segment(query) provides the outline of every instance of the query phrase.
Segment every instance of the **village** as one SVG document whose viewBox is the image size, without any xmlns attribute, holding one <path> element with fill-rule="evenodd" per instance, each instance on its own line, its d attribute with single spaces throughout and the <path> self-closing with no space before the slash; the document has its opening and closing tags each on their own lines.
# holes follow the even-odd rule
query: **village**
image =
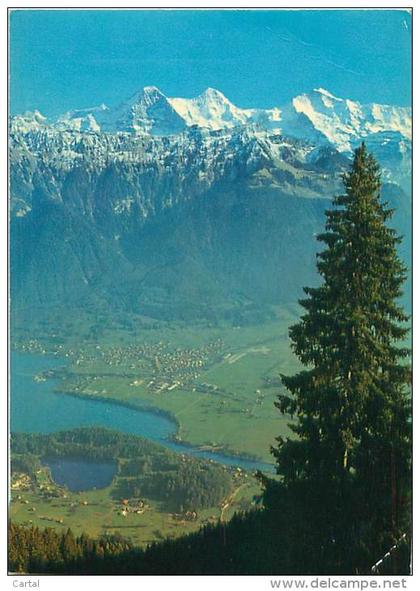
<svg viewBox="0 0 420 591">
<path fill-rule="evenodd" d="M 98 344 L 95 349 L 96 354 L 106 366 L 122 369 L 125 376 L 132 378 L 130 382 L 131 387 L 143 386 L 149 391 L 157 394 L 171 391 L 186 385 L 199 378 L 200 372 L 219 361 L 224 344 L 220 339 L 199 348 L 171 348 L 169 344 L 161 341 L 155 344 L 140 344 L 102 349 Z M 82 354 L 75 358 L 73 365 L 79 366 L 88 361 L 93 361 L 92 356 L 88 359 Z"/>
<path fill-rule="evenodd" d="M 71 359 L 71 364 L 64 370 L 48 370 L 32 376 L 35 382 L 42 382 L 58 376 L 64 373 L 78 379 L 74 388 L 74 392 L 81 392 L 87 387 L 95 394 L 106 393 L 92 388 L 96 382 L 104 375 L 104 370 L 95 374 L 94 366 L 99 362 L 103 366 L 111 368 L 113 373 L 130 379 L 129 385 L 134 388 L 141 386 L 150 392 L 156 394 L 172 391 L 190 384 L 199 378 L 202 372 L 223 359 L 222 355 L 225 344 L 219 339 L 198 348 L 172 348 L 169 344 L 162 341 L 155 343 L 147 343 L 108 347 L 98 345 L 78 349 L 68 348 L 61 343 L 48 348 L 35 338 L 15 344 L 15 349 L 22 352 L 51 355 Z M 192 391 L 205 392 L 214 392 L 218 387 L 211 384 L 201 383 Z"/>
</svg>

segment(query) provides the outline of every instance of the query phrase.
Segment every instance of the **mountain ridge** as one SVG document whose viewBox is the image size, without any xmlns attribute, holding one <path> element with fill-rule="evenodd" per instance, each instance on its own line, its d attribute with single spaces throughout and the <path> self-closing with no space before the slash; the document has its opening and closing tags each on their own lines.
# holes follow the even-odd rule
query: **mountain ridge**
<svg viewBox="0 0 420 591">
<path fill-rule="evenodd" d="M 335 126 L 341 134 L 337 145 L 316 127 L 312 113 L 295 112 L 299 125 L 289 133 L 262 125 L 254 110 L 237 110 L 220 92 L 210 88 L 195 104 L 175 104 L 191 118 L 204 117 L 202 125 L 188 125 L 158 88 L 150 86 L 112 110 L 105 106 L 71 111 L 50 123 L 37 111 L 12 118 L 10 135 L 11 277 L 13 301 L 16 307 L 49 306 L 54 302 L 77 306 L 86 301 L 157 317 L 224 316 L 227 309 L 264 307 L 299 298 L 302 286 L 316 281 L 315 254 L 319 246 L 313 237 L 323 229 L 323 213 L 333 196 L 342 190 L 341 176 L 348 168 L 352 157 L 342 144 L 365 141 L 381 163 L 385 192 L 397 209 L 398 231 L 410 237 L 411 142 L 393 124 L 383 117 L 388 129 L 372 131 L 372 120 L 363 121 L 373 109 L 360 112 L 359 124 L 347 129 L 344 124 L 349 111 L 348 103 L 321 89 L 314 91 L 329 117 L 343 115 Z M 227 123 L 218 130 L 210 125 Z M 208 114 L 210 127 L 204 126 Z"/>
<path fill-rule="evenodd" d="M 263 129 L 311 141 L 323 139 L 336 147 L 339 151 L 350 152 L 356 140 L 380 132 L 398 132 L 406 140 L 411 140 L 411 108 L 373 103 L 365 105 L 353 100 L 340 98 L 321 88 L 298 95 L 282 106 L 270 109 L 238 108 L 220 90 L 209 88 L 196 98 L 169 98 L 155 86 L 147 86 L 116 107 L 110 108 L 103 104 L 98 107 L 69 111 L 47 123 L 47 119 L 37 111 L 12 118 L 12 130 L 21 132 L 39 130 L 44 126 L 56 127 L 61 130 L 127 132 L 156 135 L 175 135 L 194 127 L 216 131 L 247 125 L 256 125 Z"/>
</svg>

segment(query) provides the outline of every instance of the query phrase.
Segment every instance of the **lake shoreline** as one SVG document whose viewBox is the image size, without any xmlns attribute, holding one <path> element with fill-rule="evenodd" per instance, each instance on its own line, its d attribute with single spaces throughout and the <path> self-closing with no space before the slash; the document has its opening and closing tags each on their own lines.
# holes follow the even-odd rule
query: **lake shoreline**
<svg viewBox="0 0 420 591">
<path fill-rule="evenodd" d="M 164 417 L 175 424 L 176 429 L 173 433 L 165 437 L 165 440 L 197 452 L 205 451 L 216 454 L 227 459 L 237 459 L 240 461 L 252 462 L 264 464 L 268 467 L 270 464 L 259 457 L 240 453 L 225 446 L 221 445 L 216 449 L 213 450 L 209 444 L 194 444 L 180 438 L 178 434 L 180 428 L 180 424 L 177 418 L 171 412 L 147 404 L 143 405 L 132 403 L 114 398 L 86 393 L 82 393 L 56 388 L 54 391 L 58 394 L 82 399 L 86 399 L 102 403 L 125 407 L 138 412 L 144 412 Z M 221 464 L 218 460 L 212 460 Z"/>
<path fill-rule="evenodd" d="M 66 390 L 60 379 L 63 369 L 63 358 L 45 356 L 34 353 L 15 351 L 14 353 L 16 368 L 12 370 L 11 432 L 44 433 L 51 432 L 52 425 L 50 421 L 41 420 L 41 415 L 59 418 L 53 425 L 53 431 L 56 432 L 79 426 L 99 425 L 125 433 L 129 433 L 161 445 L 178 453 L 183 453 L 213 461 L 222 465 L 240 467 L 249 472 L 260 471 L 273 473 L 274 465 L 257 457 L 239 453 L 223 445 L 215 447 L 205 442 L 194 444 L 179 438 L 180 424 L 176 417 L 169 411 L 147 404 L 135 403 L 104 396 Z M 34 376 L 48 370 L 52 367 L 57 367 L 52 376 L 43 381 L 34 381 Z M 81 401 L 81 406 L 73 403 L 69 406 L 64 400 L 70 398 Z M 137 419 L 132 410 L 142 418 Z M 113 413 L 112 408 L 120 409 Z"/>
</svg>

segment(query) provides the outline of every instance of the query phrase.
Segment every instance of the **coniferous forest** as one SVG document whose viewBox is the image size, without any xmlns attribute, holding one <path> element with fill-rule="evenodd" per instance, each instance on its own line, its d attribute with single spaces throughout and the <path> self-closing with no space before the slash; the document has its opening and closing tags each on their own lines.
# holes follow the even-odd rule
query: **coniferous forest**
<svg viewBox="0 0 420 591">
<path fill-rule="evenodd" d="M 371 567 L 395 545 L 391 558 L 383 564 L 380 574 L 406 574 L 410 572 L 412 447 L 410 350 L 406 346 L 409 319 L 400 304 L 406 271 L 396 252 L 400 239 L 392 227 L 392 210 L 382 201 L 380 169 L 363 143 L 355 152 L 351 169 L 343 175 L 344 192 L 335 198 L 326 214 L 325 230 L 317 238 L 324 245 L 316 260 L 320 286 L 304 288 L 300 320 L 289 329 L 291 346 L 302 367 L 296 374 L 280 376 L 285 389 L 276 404 L 280 414 L 290 418 L 291 436 L 279 436 L 272 449 L 278 477 L 256 474 L 264 489 L 261 507 L 174 540 L 164 540 L 141 550 L 120 536 L 107 536 L 97 539 L 67 533 L 9 524 L 9 570 L 13 572 L 84 574 L 371 574 Z M 149 460 L 149 472 L 137 480 L 130 477 L 143 469 L 154 445 L 133 438 L 84 429 L 75 441 L 71 431 L 56 438 L 50 436 L 16 435 L 12 443 L 12 459 L 22 472 L 36 466 L 38 459 L 47 454 L 75 454 L 81 445 L 95 458 L 126 457 L 121 475 L 129 477 L 126 484 L 140 489 L 126 492 L 155 495 L 163 502 L 173 503 L 174 508 L 204 506 L 221 498 L 230 490 L 227 476 L 215 466 L 198 472 L 196 463 L 174 466 L 170 453 L 158 460 L 166 468 L 156 474 Z"/>
</svg>

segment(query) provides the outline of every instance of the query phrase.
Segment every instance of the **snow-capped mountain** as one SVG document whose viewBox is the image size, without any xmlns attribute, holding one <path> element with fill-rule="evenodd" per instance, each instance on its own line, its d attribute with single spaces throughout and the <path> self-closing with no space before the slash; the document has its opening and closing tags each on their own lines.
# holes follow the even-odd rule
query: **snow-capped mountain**
<svg viewBox="0 0 420 591">
<path fill-rule="evenodd" d="M 184 120 L 188 126 L 197 126 L 201 128 L 215 130 L 235 127 L 250 124 L 257 124 L 266 129 L 280 130 L 281 110 L 276 108 L 266 110 L 262 109 L 242 109 L 237 107 L 232 103 L 219 91 L 213 88 L 209 88 L 199 96 L 193 99 L 177 98 L 172 98 L 168 99 L 171 105 Z"/>
<path fill-rule="evenodd" d="M 157 87 L 149 86 L 135 93 L 131 98 L 114 108 L 109 108 L 102 104 L 98 107 L 71 111 L 50 122 L 37 111 L 12 118 L 13 131 L 33 131 L 48 126 L 62 131 L 71 130 L 94 132 L 124 132 L 160 136 L 176 135 L 192 127 L 211 130 L 230 129 L 240 126 L 252 125 L 272 132 L 290 136 L 314 143 L 329 143 L 342 152 L 349 153 L 360 140 L 378 133 L 399 134 L 401 142 L 411 141 L 411 108 L 376 104 L 363 105 L 357 101 L 336 97 L 328 91 L 320 88 L 293 98 L 288 104 L 270 109 L 238 108 L 219 91 L 209 88 L 196 98 L 167 98 Z"/>
<path fill-rule="evenodd" d="M 125 134 L 132 136 L 177 138 L 190 131 L 197 130 L 204 136 L 212 132 L 222 132 L 231 133 L 238 129 L 245 129 L 252 134 L 295 138 L 311 146 L 330 146 L 348 156 L 363 139 L 380 161 L 385 179 L 397 181 L 407 189 L 411 170 L 411 108 L 374 104 L 363 105 L 350 99 L 342 99 L 321 88 L 297 96 L 281 108 L 263 109 L 245 109 L 237 107 L 219 91 L 209 88 L 196 98 L 168 98 L 155 86 L 147 86 L 116 107 L 110 108 L 103 104 L 97 107 L 70 111 L 50 121 L 38 111 L 16 116 L 11 120 L 11 130 L 16 136 L 46 132 L 50 142 L 63 143 L 63 133 L 83 134 L 87 137 L 97 135 L 96 139 L 82 141 L 94 143 L 100 154 L 102 146 L 113 142 L 111 136 Z"/>
<path fill-rule="evenodd" d="M 116 132 L 114 131 L 132 132 L 141 134 L 162 135 L 171 135 L 179 133 L 186 128 L 186 124 L 184 120 L 171 105 L 166 96 L 157 88 L 153 86 L 149 86 L 136 93 L 127 101 L 108 112 L 108 116 L 104 119 L 102 127 L 104 131 Z"/>
<path fill-rule="evenodd" d="M 218 91 L 209 89 L 195 99 L 168 98 L 155 87 L 147 87 L 116 107 L 101 106 L 70 111 L 50 121 L 37 111 L 13 117 L 10 128 L 10 162 L 12 289 L 15 299 L 22 306 L 91 302 L 95 308 L 100 300 L 116 309 L 124 308 L 152 315 L 168 314 L 168 306 L 179 305 L 179 314 L 211 314 L 212 306 L 268 304 L 296 300 L 303 285 L 316 281 L 314 259 L 318 245 L 313 236 L 322 229 L 327 201 L 342 188 L 341 174 L 349 167 L 351 147 L 363 139 L 378 158 L 383 170 L 384 194 L 397 209 L 399 233 L 409 235 L 411 152 L 411 114 L 408 108 L 366 105 L 340 99 L 321 89 L 295 98 L 281 109 L 240 109 Z"/>
<path fill-rule="evenodd" d="M 104 103 L 96 107 L 84 109 L 78 109 L 70 111 L 59 116 L 53 125 L 55 129 L 62 131 L 71 130 L 78 131 L 97 132 L 101 131 L 101 124 L 106 119 L 109 109 Z"/>
<path fill-rule="evenodd" d="M 356 101 L 336 97 L 326 90 L 319 88 L 309 93 L 300 95 L 292 99 L 291 103 L 282 109 L 282 129 L 283 133 L 306 140 L 315 141 L 325 140 L 332 144 L 340 151 L 349 152 L 354 148 L 354 144 L 365 138 L 377 133 L 390 132 L 399 133 L 402 139 L 411 140 L 412 130 L 411 108 L 376 104 L 363 105 Z"/>
</svg>

